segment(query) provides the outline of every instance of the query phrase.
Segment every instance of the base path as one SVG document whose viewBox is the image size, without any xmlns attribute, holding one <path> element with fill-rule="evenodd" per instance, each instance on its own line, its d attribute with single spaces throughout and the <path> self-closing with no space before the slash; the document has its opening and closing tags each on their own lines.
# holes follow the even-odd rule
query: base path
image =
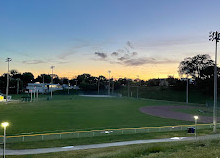
<svg viewBox="0 0 220 158">
<path fill-rule="evenodd" d="M 142 112 L 151 115 L 165 118 L 169 118 L 178 120 L 191 121 L 195 121 L 194 116 L 194 115 L 181 112 L 177 112 L 172 110 L 181 109 L 192 109 L 197 107 L 187 106 L 147 106 L 145 107 L 141 107 L 140 110 Z M 213 119 L 213 117 L 205 116 L 199 116 L 198 122 L 203 123 L 212 123 Z M 218 121 L 220 121 L 220 119 L 218 116 Z"/>
</svg>

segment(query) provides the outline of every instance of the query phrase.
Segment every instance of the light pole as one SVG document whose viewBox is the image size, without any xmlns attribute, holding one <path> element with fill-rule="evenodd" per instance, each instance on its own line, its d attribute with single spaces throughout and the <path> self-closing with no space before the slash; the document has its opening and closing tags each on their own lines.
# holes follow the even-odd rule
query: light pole
<svg viewBox="0 0 220 158">
<path fill-rule="evenodd" d="M 219 34 L 216 30 L 216 32 L 210 32 L 209 39 L 210 41 L 214 41 L 214 40 L 216 41 L 215 52 L 215 57 L 214 72 L 214 99 L 213 114 L 213 132 L 216 133 L 217 117 L 217 43 L 219 42 L 220 38 L 220 32 Z"/>
<path fill-rule="evenodd" d="M 100 76 L 98 79 L 98 96 L 100 92 L 99 87 L 100 89 Z"/>
<path fill-rule="evenodd" d="M 186 84 L 187 82 L 186 87 L 186 104 L 188 104 L 188 102 L 189 98 L 188 100 L 189 92 L 189 85 L 188 76 L 186 79 Z"/>
<path fill-rule="evenodd" d="M 2 123 L 1 124 L 1 125 L 4 129 L 4 139 L 3 144 L 4 142 L 3 153 L 3 158 L 5 158 L 5 154 L 6 142 L 6 127 L 10 124 L 8 122 L 4 122 Z"/>
<path fill-rule="evenodd" d="M 138 85 L 139 79 L 139 75 L 137 75 L 137 100 L 139 96 L 139 83 Z"/>
<path fill-rule="evenodd" d="M 51 80 L 51 99 L 52 97 L 52 90 L 53 78 L 53 70 L 55 67 L 56 66 L 51 66 L 52 73 Z"/>
<path fill-rule="evenodd" d="M 13 60 L 11 58 L 7 58 L 6 61 L 7 63 L 8 61 L 8 67 L 7 80 L 6 93 L 6 102 L 8 102 L 8 98 L 9 84 L 9 72 L 10 74 L 9 69 L 9 62 Z"/>
<path fill-rule="evenodd" d="M 197 139 L 197 124 L 198 116 L 194 116 L 195 122 L 195 136 Z"/>
<path fill-rule="evenodd" d="M 108 95 L 110 95 L 110 75 L 111 71 L 110 70 L 108 71 L 109 75 L 109 80 L 108 91 Z"/>
</svg>

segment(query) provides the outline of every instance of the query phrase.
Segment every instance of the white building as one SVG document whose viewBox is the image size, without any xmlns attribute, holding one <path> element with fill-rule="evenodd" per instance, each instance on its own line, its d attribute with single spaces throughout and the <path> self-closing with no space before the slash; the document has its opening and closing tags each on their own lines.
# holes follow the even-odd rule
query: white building
<svg viewBox="0 0 220 158">
<path fill-rule="evenodd" d="M 26 92 L 28 93 L 32 91 L 33 92 L 44 93 L 48 93 L 52 91 L 63 90 L 62 86 L 59 84 L 55 84 L 41 83 L 38 82 L 34 83 L 28 83 L 27 87 L 26 88 Z"/>
</svg>

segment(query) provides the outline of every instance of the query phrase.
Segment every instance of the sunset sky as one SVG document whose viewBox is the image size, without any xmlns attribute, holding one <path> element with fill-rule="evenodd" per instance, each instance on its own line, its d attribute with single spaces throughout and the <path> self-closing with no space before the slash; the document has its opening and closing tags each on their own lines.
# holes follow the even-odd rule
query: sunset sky
<svg viewBox="0 0 220 158">
<path fill-rule="evenodd" d="M 209 31 L 220 31 L 220 0 L 110 0 L 0 0 L 0 76 L 7 71 L 7 64 L 4 60 L 8 57 L 12 58 L 10 65 L 10 69 L 15 69 L 20 72 L 31 72 L 36 76 L 42 73 L 51 73 L 50 65 L 55 65 L 54 72 L 61 77 L 65 77 L 72 78 L 78 74 L 87 73 L 96 76 L 102 75 L 107 76 L 110 69 L 114 78 L 136 78 L 138 74 L 141 79 L 158 78 L 164 78 L 171 74 L 178 78 L 177 70 L 180 61 L 187 57 L 191 57 L 198 54 L 209 54 L 214 60 L 214 47 L 215 43 L 208 41 Z"/>
</svg>

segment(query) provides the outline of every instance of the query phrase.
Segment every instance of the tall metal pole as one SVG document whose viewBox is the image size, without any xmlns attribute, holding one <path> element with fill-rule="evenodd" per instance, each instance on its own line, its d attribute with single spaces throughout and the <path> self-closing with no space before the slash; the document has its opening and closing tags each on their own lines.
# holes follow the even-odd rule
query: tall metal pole
<svg viewBox="0 0 220 158">
<path fill-rule="evenodd" d="M 108 71 L 109 75 L 109 80 L 108 91 L 108 95 L 110 95 L 110 75 L 111 71 L 110 70 Z"/>
<path fill-rule="evenodd" d="M 13 60 L 11 58 L 7 58 L 6 61 L 7 63 L 8 61 L 8 67 L 7 80 L 6 93 L 6 103 L 8 102 L 8 98 L 9 84 L 9 72 L 10 74 L 9 69 L 9 62 Z"/>
<path fill-rule="evenodd" d="M 98 78 L 98 96 L 100 92 L 99 93 L 100 83 L 100 78 Z"/>
<path fill-rule="evenodd" d="M 213 115 L 213 132 L 216 133 L 217 118 L 217 39 L 216 41 L 215 55 L 215 59 L 214 72 L 214 100 Z"/>
<path fill-rule="evenodd" d="M 114 80 L 112 75 L 113 82 L 112 80 L 112 96 L 114 93 Z"/>
<path fill-rule="evenodd" d="M 214 99 L 213 114 L 213 132 L 216 133 L 217 117 L 217 43 L 218 43 L 220 39 L 219 35 L 220 36 L 218 32 L 217 31 L 215 32 L 210 32 L 210 36 L 209 34 L 210 39 L 208 39 L 212 41 L 214 40 L 216 41 L 215 50 L 215 58 L 214 73 Z"/>
<path fill-rule="evenodd" d="M 17 78 L 17 94 L 19 94 L 19 80 L 21 79 Z"/>
<path fill-rule="evenodd" d="M 5 154 L 6 142 L 6 127 L 4 127 L 4 143 L 3 154 L 3 158 L 5 158 Z"/>
<path fill-rule="evenodd" d="M 52 99 L 52 94 L 53 94 L 52 90 L 53 78 L 53 70 L 55 66 L 51 66 L 52 71 L 51 82 L 51 97 Z"/>
<path fill-rule="evenodd" d="M 138 85 L 139 79 L 139 75 L 137 75 L 137 100 L 139 97 L 139 83 Z"/>
<path fill-rule="evenodd" d="M 187 85 L 186 83 L 186 104 L 188 104 L 188 95 L 189 89 L 188 91 L 189 84 L 188 77 L 186 80 Z"/>
<path fill-rule="evenodd" d="M 69 79 L 68 80 L 68 96 L 69 94 L 69 90 L 70 86 Z"/>
</svg>

